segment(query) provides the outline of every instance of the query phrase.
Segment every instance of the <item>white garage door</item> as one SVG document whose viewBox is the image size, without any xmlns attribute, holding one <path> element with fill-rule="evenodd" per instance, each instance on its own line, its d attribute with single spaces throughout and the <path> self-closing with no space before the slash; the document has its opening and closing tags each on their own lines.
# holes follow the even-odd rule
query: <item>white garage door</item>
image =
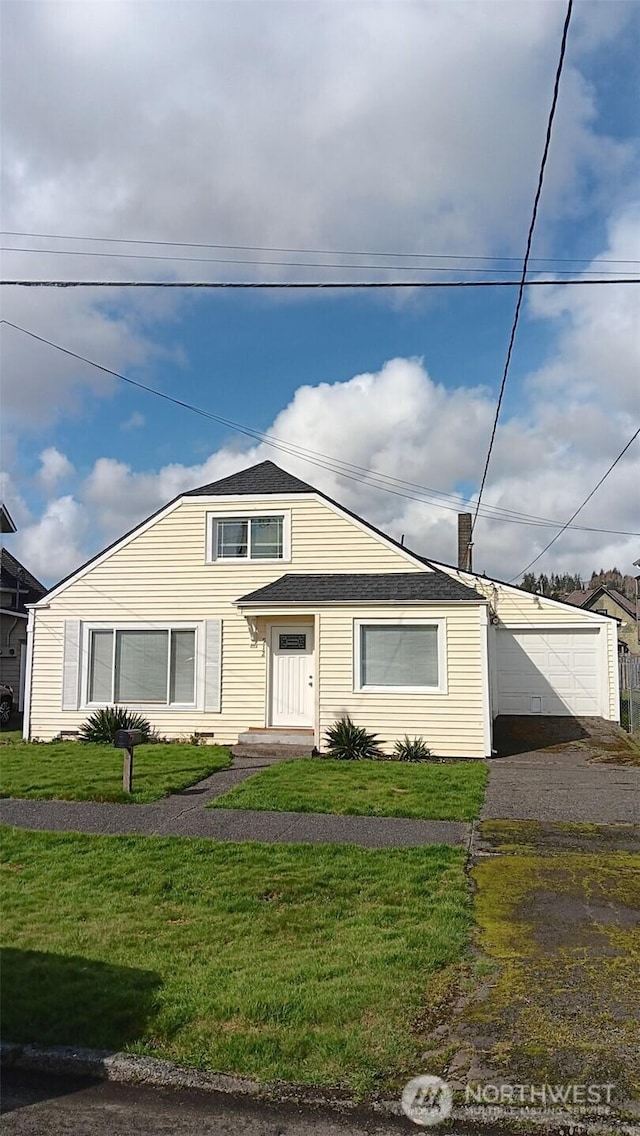
<svg viewBox="0 0 640 1136">
<path fill-rule="evenodd" d="M 511 630 L 499 629 L 497 633 L 497 714 L 526 715 L 532 714 L 590 716 L 601 715 L 606 704 L 606 682 L 601 653 L 600 628 L 579 629 Z"/>
</svg>

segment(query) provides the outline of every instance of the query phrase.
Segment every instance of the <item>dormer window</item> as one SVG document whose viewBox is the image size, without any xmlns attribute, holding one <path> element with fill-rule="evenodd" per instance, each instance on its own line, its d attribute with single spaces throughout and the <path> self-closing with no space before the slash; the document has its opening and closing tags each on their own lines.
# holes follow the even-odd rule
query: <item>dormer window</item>
<svg viewBox="0 0 640 1136">
<path fill-rule="evenodd" d="M 209 544 L 209 560 L 242 560 L 261 561 L 288 560 L 289 528 L 289 514 L 281 513 L 250 516 L 210 517 Z"/>
</svg>

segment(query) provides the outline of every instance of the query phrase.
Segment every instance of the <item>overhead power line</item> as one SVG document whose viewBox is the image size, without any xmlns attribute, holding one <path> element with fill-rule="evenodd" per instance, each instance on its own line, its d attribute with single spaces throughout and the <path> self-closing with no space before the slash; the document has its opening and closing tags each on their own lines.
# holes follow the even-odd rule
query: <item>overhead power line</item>
<svg viewBox="0 0 640 1136">
<path fill-rule="evenodd" d="M 20 287 L 74 288 L 78 287 L 199 289 L 220 290 L 306 290 L 409 289 L 502 288 L 521 287 L 519 280 L 393 281 L 360 281 L 356 282 L 334 281 L 297 281 L 293 282 L 277 281 L 138 281 L 122 280 L 6 279 L 0 281 L 0 285 Z M 526 281 L 526 288 L 546 286 L 632 285 L 640 283 L 640 277 L 608 277 L 610 278 L 586 279 L 536 279 Z"/>
<path fill-rule="evenodd" d="M 573 5 L 573 0 L 568 1 L 561 41 L 559 58 L 555 75 L 551 105 L 547 123 L 545 139 L 524 256 L 521 276 L 515 310 L 494 418 L 471 530 L 472 536 L 476 525 L 489 468 L 505 389 L 509 371 L 525 288 L 527 271 L 544 179 L 546 165 L 549 152 L 561 78 L 565 59 L 567 40 Z"/>
<path fill-rule="evenodd" d="M 378 257 L 392 258 L 509 262 L 515 262 L 520 265 L 522 257 L 472 254 L 430 253 L 344 250 L 309 248 L 298 248 L 275 246 L 239 245 L 203 242 L 158 240 L 130 238 L 101 237 L 71 234 L 59 234 L 16 231 L 0 231 L 0 236 L 40 239 L 66 240 L 179 248 L 195 248 L 219 250 L 276 253 L 302 255 Z M 563 263 L 572 264 L 591 263 L 615 265 L 631 265 L 640 263 L 637 259 L 627 260 L 593 257 L 571 258 L 569 257 L 530 257 L 530 263 Z"/>
<path fill-rule="evenodd" d="M 117 378 L 130 385 L 227 427 L 282 452 L 302 459 L 320 468 L 357 482 L 410 500 L 417 501 L 456 512 L 467 499 L 459 494 L 449 494 L 387 475 L 308 449 L 258 430 L 235 422 L 174 397 L 113 370 L 10 321 L 3 318 L 0 322 L 75 359 Z M 516 511 L 493 506 L 483 506 L 489 519 L 540 527 L 555 527 L 560 523 Z M 616 535 L 640 535 L 636 533 L 585 527 L 583 531 L 606 532 Z M 430 499 L 434 495 L 448 498 L 456 504 L 448 504 Z M 417 489 L 421 492 L 421 497 L 404 491 L 406 487 Z M 367 477 L 357 476 L 359 472 Z"/>
<path fill-rule="evenodd" d="M 510 583 L 523 576 L 534 564 L 538 562 L 541 558 L 571 525 L 573 521 L 591 499 L 625 454 L 640 434 L 640 427 L 639 427 L 591 491 L 560 530 L 542 550 L 518 575 L 511 578 Z"/>
<path fill-rule="evenodd" d="M 258 267 L 264 266 L 276 267 L 314 268 L 365 271 L 385 271 L 447 273 L 461 272 L 480 274 L 520 274 L 520 269 L 429 265 L 375 264 L 369 263 L 361 264 L 351 263 L 269 260 L 257 260 L 187 256 L 174 256 L 157 254 L 64 249 L 39 249 L 9 246 L 0 246 L 0 252 L 9 252 L 24 254 L 90 257 L 159 261 L 164 263 L 175 262 L 222 264 Z M 585 277 L 602 275 L 609 276 L 618 276 L 620 271 L 607 269 L 583 270 L 580 274 Z M 556 275 L 571 275 L 576 269 L 553 269 Z"/>
<path fill-rule="evenodd" d="M 6 245 L 1 245 L 0 252 L 33 252 L 36 256 L 55 257 L 109 257 L 118 260 L 162 260 L 166 265 L 168 261 L 204 265 L 245 265 L 250 267 L 289 268 L 340 268 L 344 273 L 356 269 L 371 272 L 430 273 L 484 273 L 503 274 L 516 271 L 511 268 L 475 268 L 435 265 L 341 265 L 333 261 L 325 265 L 320 261 L 298 260 L 237 260 L 221 257 L 164 257 L 154 252 L 105 252 L 71 249 L 35 249 L 11 248 Z M 589 269 L 582 272 L 581 276 L 620 276 L 621 269 Z M 574 268 L 557 268 L 553 270 L 558 275 L 570 276 L 575 272 Z"/>
</svg>

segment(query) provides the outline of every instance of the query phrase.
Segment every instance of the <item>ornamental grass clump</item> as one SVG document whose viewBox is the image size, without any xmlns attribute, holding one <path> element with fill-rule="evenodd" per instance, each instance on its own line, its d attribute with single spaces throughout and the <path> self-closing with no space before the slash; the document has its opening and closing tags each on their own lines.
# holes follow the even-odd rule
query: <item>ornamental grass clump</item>
<svg viewBox="0 0 640 1136">
<path fill-rule="evenodd" d="M 345 715 L 328 728 L 325 734 L 325 755 L 333 759 L 350 760 L 373 760 L 385 758 L 378 735 L 370 733 L 363 727 L 356 725 L 349 716 Z"/>
<path fill-rule="evenodd" d="M 142 733 L 142 741 L 148 743 L 151 739 L 152 729 L 149 721 L 140 714 L 130 711 L 125 707 L 108 707 L 95 711 L 80 728 L 79 735 L 81 741 L 92 743 L 103 743 L 112 744 L 116 733 L 119 729 L 138 730 Z"/>
<path fill-rule="evenodd" d="M 432 759 L 432 753 L 422 736 L 418 736 L 411 738 L 406 734 L 403 739 L 395 741 L 393 760 L 416 763 Z"/>
</svg>

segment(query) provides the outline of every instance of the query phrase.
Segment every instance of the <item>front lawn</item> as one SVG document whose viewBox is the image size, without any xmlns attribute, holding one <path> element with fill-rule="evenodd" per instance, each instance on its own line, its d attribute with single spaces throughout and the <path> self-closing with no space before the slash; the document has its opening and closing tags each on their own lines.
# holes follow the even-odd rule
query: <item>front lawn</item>
<svg viewBox="0 0 640 1136">
<path fill-rule="evenodd" d="M 420 1056 L 446 990 L 452 988 L 467 946 L 471 918 L 462 850 L 440 846 L 381 851 L 339 846 L 231 844 L 173 838 L 56 834 L 4 829 L 3 1038 L 15 1041 L 119 1049 L 148 1054 L 192 1066 L 274 1080 L 340 1085 L 362 1091 L 403 1083 L 422 1068 Z"/>
<path fill-rule="evenodd" d="M 141 745 L 135 749 L 133 772 L 133 793 L 129 795 L 122 792 L 122 751 L 109 746 L 72 741 L 46 744 L 18 743 L 8 745 L 0 752 L 0 796 L 6 797 L 146 803 L 184 789 L 232 763 L 230 751 L 226 748 L 183 744 L 163 744 Z"/>
<path fill-rule="evenodd" d="M 320 813 L 346 815 L 365 815 L 467 821 L 478 818 L 483 801 L 487 770 L 484 762 L 402 764 L 395 762 L 363 761 L 346 761 L 312 758 L 278 763 L 253 776 L 211 803 L 210 807 Z"/>
</svg>

